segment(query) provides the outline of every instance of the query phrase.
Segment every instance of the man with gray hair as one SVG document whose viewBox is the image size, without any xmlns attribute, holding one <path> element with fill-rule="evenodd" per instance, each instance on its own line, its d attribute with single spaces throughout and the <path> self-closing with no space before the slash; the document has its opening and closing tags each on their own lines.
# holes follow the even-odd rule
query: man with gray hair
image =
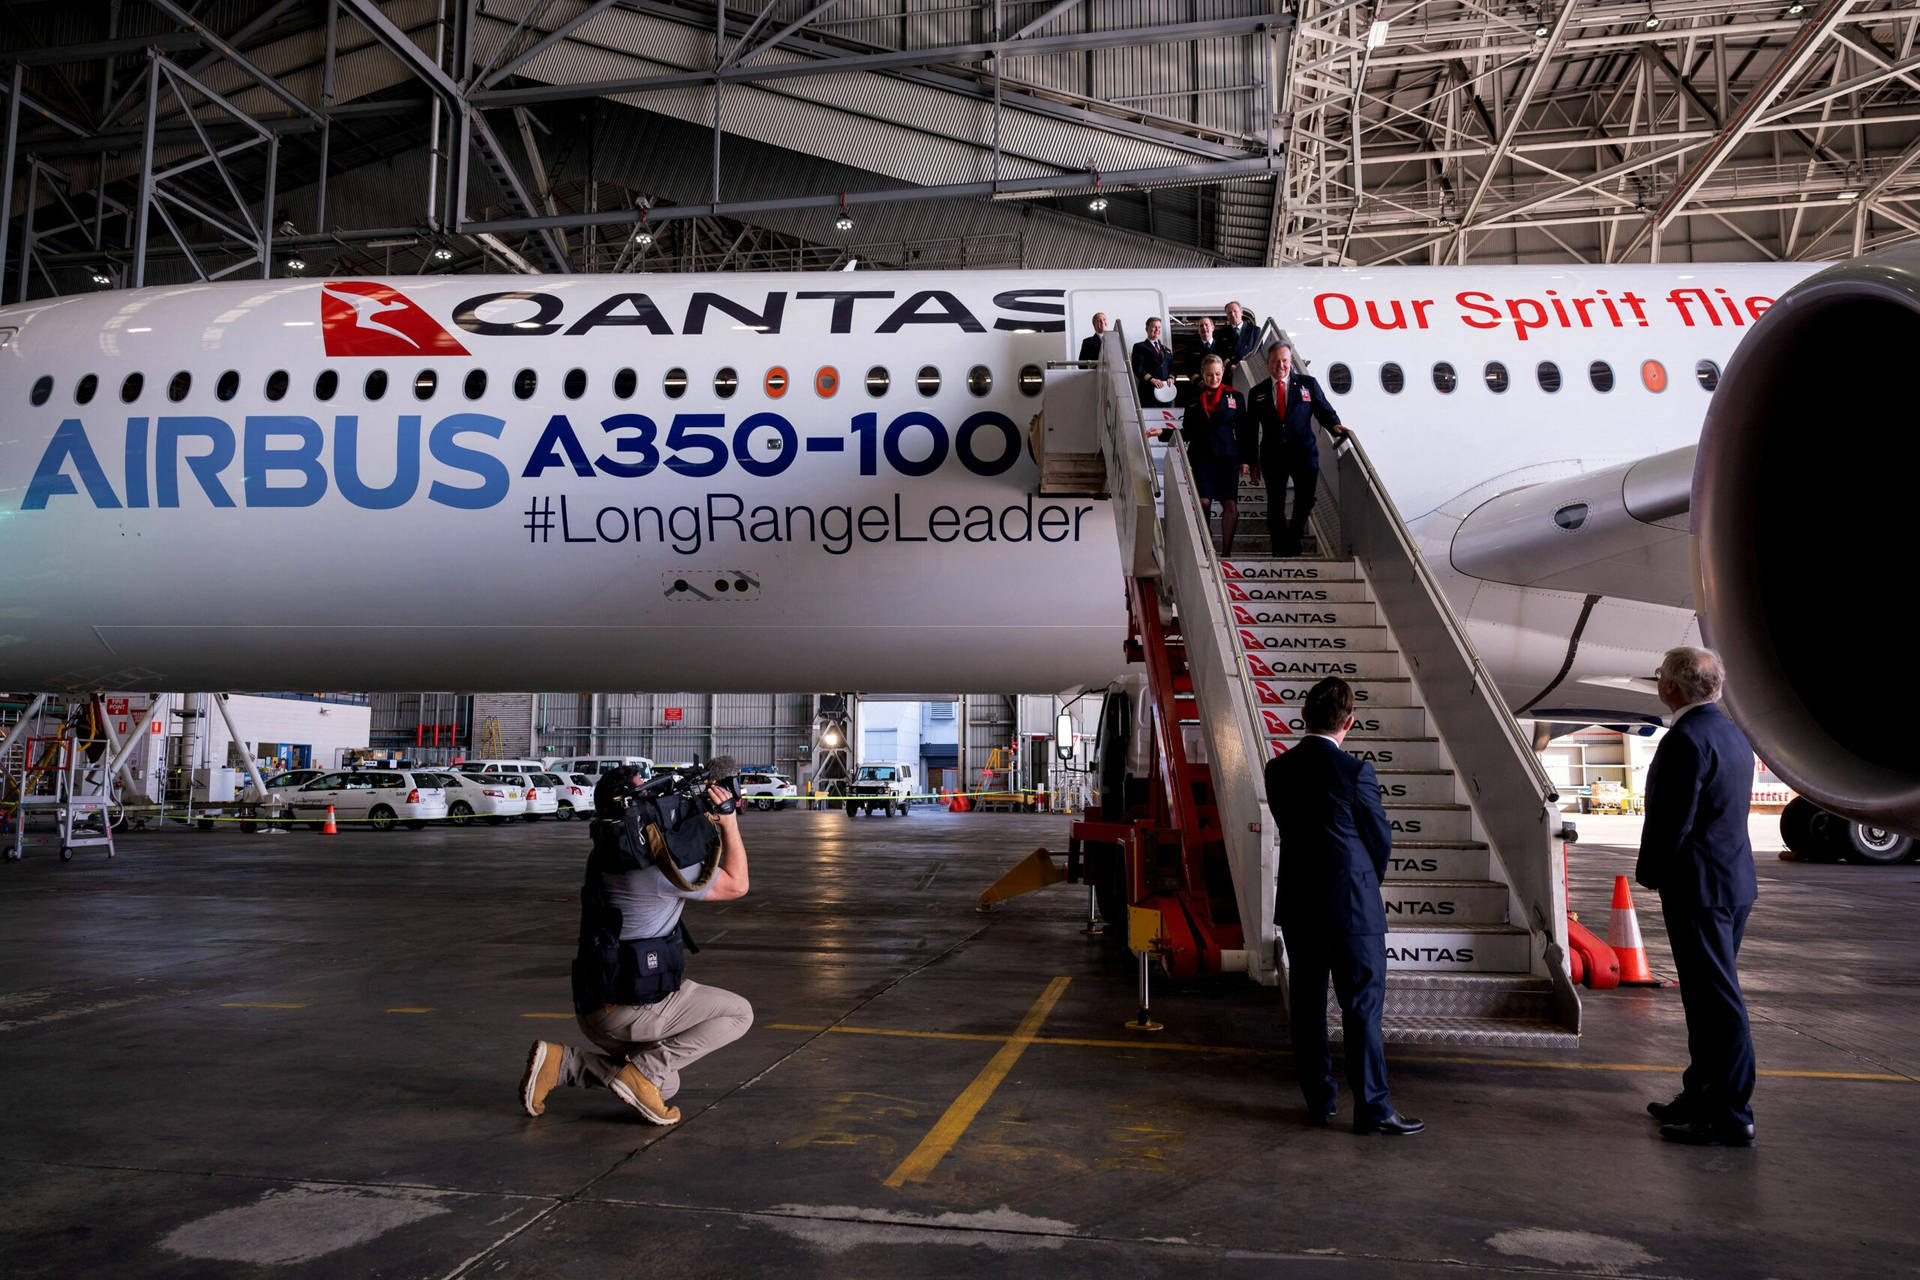
<svg viewBox="0 0 1920 1280">
<path fill-rule="evenodd" d="M 1648 771 L 1645 819 L 1635 879 L 1659 894 L 1685 1011 L 1690 1059 L 1679 1095 L 1670 1102 L 1647 1104 L 1663 1139 L 1695 1145 L 1750 1147 L 1756 1142 L 1751 1099 L 1757 1072 L 1748 1019 L 1737 975 L 1737 957 L 1757 888 L 1748 824 L 1753 768 L 1752 746 L 1717 705 L 1725 679 L 1720 657 L 1711 650 L 1680 646 L 1667 652 L 1658 673 L 1658 694 L 1673 715 Z"/>
</svg>

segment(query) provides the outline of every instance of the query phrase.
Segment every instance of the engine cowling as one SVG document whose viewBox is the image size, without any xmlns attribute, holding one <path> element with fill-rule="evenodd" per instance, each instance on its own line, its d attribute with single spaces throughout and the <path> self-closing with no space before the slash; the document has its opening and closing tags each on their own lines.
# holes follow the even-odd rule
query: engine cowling
<svg viewBox="0 0 1920 1280">
<path fill-rule="evenodd" d="M 1692 513 L 1698 553 L 1698 608 L 1707 641 L 1727 660 L 1726 705 L 1769 767 L 1793 788 L 1827 810 L 1876 826 L 1920 836 L 1920 671 L 1914 671 L 1914 630 L 1901 609 L 1912 571 L 1905 561 L 1920 520 L 1920 433 L 1911 399 L 1920 380 L 1920 248 L 1901 247 L 1835 266 L 1792 288 L 1761 318 L 1730 360 L 1706 417 L 1693 480 Z"/>
</svg>

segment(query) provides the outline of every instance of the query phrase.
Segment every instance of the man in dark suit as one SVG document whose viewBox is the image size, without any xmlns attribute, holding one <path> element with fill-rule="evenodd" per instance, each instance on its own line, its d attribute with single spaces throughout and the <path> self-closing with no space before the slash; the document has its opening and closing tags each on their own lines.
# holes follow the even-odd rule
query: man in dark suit
<svg viewBox="0 0 1920 1280">
<path fill-rule="evenodd" d="M 1316 419 L 1338 436 L 1344 432 L 1338 415 L 1315 379 L 1294 367 L 1292 347 L 1278 342 L 1266 353 L 1270 377 L 1253 388 L 1248 397 L 1250 414 L 1258 426 L 1260 472 L 1267 489 L 1269 530 L 1274 556 L 1298 556 L 1317 492 L 1319 462 L 1317 440 L 1311 423 Z M 1291 515 L 1284 513 L 1286 481 L 1292 480 L 1294 494 Z"/>
<path fill-rule="evenodd" d="M 1161 341 L 1162 323 L 1158 317 L 1148 318 L 1145 325 L 1146 338 L 1134 345 L 1131 355 L 1132 367 L 1138 381 L 1142 406 L 1148 407 L 1171 402 L 1171 396 L 1161 399 L 1160 389 L 1173 387 L 1172 350 Z"/>
<path fill-rule="evenodd" d="M 1082 362 L 1098 362 L 1103 335 L 1108 331 L 1109 319 L 1105 313 L 1096 313 L 1092 316 L 1093 334 L 1083 339 L 1079 352 L 1078 359 Z"/>
<path fill-rule="evenodd" d="M 1247 361 L 1259 348 L 1261 337 L 1259 326 L 1246 315 L 1241 303 L 1232 300 L 1224 307 L 1228 325 L 1221 339 L 1230 350 L 1222 353 L 1227 357 L 1229 379 L 1236 363 Z M 1249 377 L 1257 376 L 1257 371 L 1249 367 Z"/>
<path fill-rule="evenodd" d="M 1423 1130 L 1422 1122 L 1399 1116 L 1389 1100 L 1381 1025 L 1386 967 L 1386 922 L 1379 888 L 1389 859 L 1391 832 L 1372 765 L 1345 752 L 1342 744 L 1354 721 L 1354 692 L 1343 679 L 1328 676 L 1310 689 L 1303 706 L 1306 737 L 1266 765 L 1265 786 L 1281 844 L 1274 920 L 1282 929 L 1289 964 L 1292 1050 L 1310 1124 L 1325 1125 L 1333 1115 L 1337 1086 L 1331 1069 L 1325 1013 L 1329 977 L 1342 1012 L 1347 1076 L 1354 1099 L 1353 1131 L 1357 1134 L 1407 1135 Z"/>
<path fill-rule="evenodd" d="M 1756 1143 L 1751 1100 L 1757 1070 L 1747 1015 L 1737 975 L 1737 955 L 1758 889 L 1748 828 L 1754 753 L 1744 735 L 1716 705 L 1725 682 L 1720 658 L 1710 650 L 1680 647 L 1666 653 L 1657 678 L 1659 695 L 1674 715 L 1648 771 L 1643 831 L 1635 879 L 1659 894 L 1685 1010 L 1690 1058 L 1680 1094 L 1670 1102 L 1648 1104 L 1664 1139 L 1696 1145 L 1751 1147 Z"/>
<path fill-rule="evenodd" d="M 1183 403 L 1191 403 L 1199 397 L 1205 363 L 1209 357 L 1218 357 L 1223 363 L 1223 385 L 1230 387 L 1235 360 L 1232 341 L 1217 329 L 1211 316 L 1201 316 L 1196 322 L 1196 333 L 1193 341 L 1185 353 L 1183 363 L 1189 372 L 1189 382 L 1181 399 Z"/>
</svg>

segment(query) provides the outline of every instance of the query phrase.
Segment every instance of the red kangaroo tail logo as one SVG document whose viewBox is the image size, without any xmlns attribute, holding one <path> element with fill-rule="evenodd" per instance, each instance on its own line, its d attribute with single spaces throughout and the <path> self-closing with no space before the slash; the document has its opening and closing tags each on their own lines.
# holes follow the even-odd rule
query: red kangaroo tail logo
<svg viewBox="0 0 1920 1280">
<path fill-rule="evenodd" d="M 324 283 L 321 295 L 321 313 L 325 350 L 327 356 L 405 357 L 419 355 L 470 355 L 466 348 L 416 304 L 390 286 L 372 281 L 341 281 Z"/>
<path fill-rule="evenodd" d="M 1244 589 L 1234 582 L 1228 580 L 1227 587 L 1230 601 L 1237 602 L 1250 602 L 1250 598 Z"/>
<path fill-rule="evenodd" d="M 1251 673 L 1257 677 L 1273 677 L 1277 674 L 1266 664 L 1262 658 L 1254 654 L 1248 654 L 1247 659 Z"/>
<path fill-rule="evenodd" d="M 1273 685 L 1264 680 L 1256 679 L 1254 683 L 1261 704 L 1285 705 L 1282 697 Z"/>
<path fill-rule="evenodd" d="M 1251 632 L 1241 628 L 1239 635 L 1243 648 L 1251 650 L 1257 650 L 1265 647 L 1260 638 Z"/>
<path fill-rule="evenodd" d="M 1233 610 L 1235 621 L 1242 625 L 1257 625 L 1257 620 L 1252 613 L 1235 603 Z"/>
<path fill-rule="evenodd" d="M 1262 713 L 1267 734 L 1271 736 L 1278 736 L 1291 735 L 1292 731 L 1284 716 L 1268 710 L 1263 709 Z"/>
<path fill-rule="evenodd" d="M 1221 565 L 1223 577 L 1227 579 L 1237 579 L 1242 576 L 1237 565 L 1230 561 L 1222 561 Z"/>
</svg>

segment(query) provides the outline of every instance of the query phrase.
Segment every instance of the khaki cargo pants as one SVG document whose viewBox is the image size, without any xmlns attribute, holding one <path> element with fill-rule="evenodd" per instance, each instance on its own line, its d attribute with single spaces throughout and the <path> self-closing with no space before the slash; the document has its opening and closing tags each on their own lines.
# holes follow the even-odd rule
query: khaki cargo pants
<svg viewBox="0 0 1920 1280">
<path fill-rule="evenodd" d="M 752 1025 L 752 1008 L 746 999 L 723 989 L 685 980 L 677 991 L 657 1003 L 646 1005 L 612 1005 L 594 1013 L 578 1015 L 577 1020 L 586 1037 L 603 1053 L 585 1053 L 566 1045 L 558 1083 L 568 1085 L 607 1084 L 629 1061 L 670 1100 L 680 1088 L 680 1069 L 741 1037 Z"/>
</svg>

